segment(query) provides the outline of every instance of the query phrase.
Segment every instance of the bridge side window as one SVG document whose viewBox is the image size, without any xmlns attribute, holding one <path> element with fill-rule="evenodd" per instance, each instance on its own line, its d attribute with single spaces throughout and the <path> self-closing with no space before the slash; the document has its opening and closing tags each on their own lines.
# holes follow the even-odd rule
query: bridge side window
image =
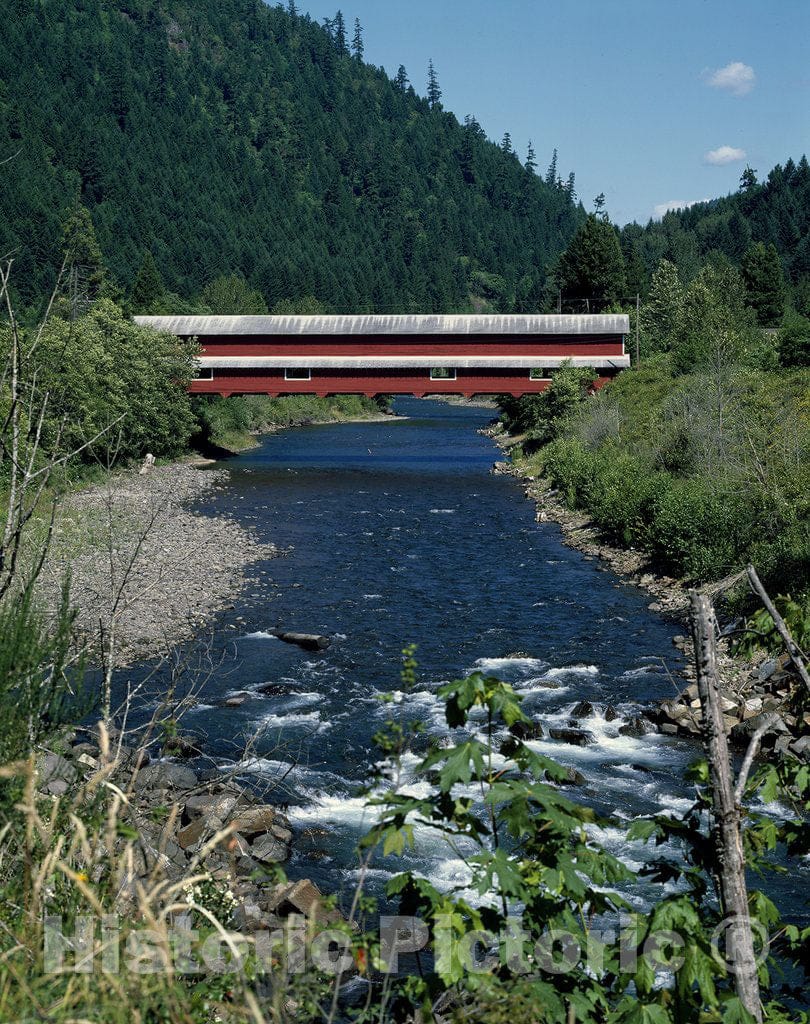
<svg viewBox="0 0 810 1024">
<path fill-rule="evenodd" d="M 456 370 L 454 368 L 440 367 L 432 368 L 430 372 L 430 379 L 433 381 L 441 381 L 446 380 L 451 381 L 455 381 L 457 378 Z"/>
<path fill-rule="evenodd" d="M 529 380 L 550 380 L 553 374 L 553 370 L 548 368 L 531 368 L 529 374 Z"/>
<path fill-rule="evenodd" d="M 285 370 L 285 381 L 311 381 L 311 369 L 290 368 Z"/>
<path fill-rule="evenodd" d="M 195 379 L 200 380 L 213 380 L 214 372 L 212 368 L 197 367 L 195 375 Z"/>
</svg>

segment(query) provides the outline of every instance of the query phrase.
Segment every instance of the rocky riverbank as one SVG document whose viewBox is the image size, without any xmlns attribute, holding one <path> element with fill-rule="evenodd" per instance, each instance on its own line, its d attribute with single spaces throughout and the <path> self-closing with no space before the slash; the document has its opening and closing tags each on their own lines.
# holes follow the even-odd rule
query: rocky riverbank
<svg viewBox="0 0 810 1024">
<path fill-rule="evenodd" d="M 195 903 L 214 913 L 221 924 L 245 934 L 280 929 L 293 914 L 307 919 L 316 927 L 344 920 L 311 880 L 279 881 L 279 869 L 290 859 L 294 836 L 289 822 L 280 807 L 216 769 L 207 768 L 192 744 L 186 747 L 194 761 L 166 760 L 167 744 L 144 734 L 124 734 L 111 727 L 109 732 L 98 726 L 70 731 L 37 758 L 36 785 L 41 796 L 80 806 L 86 795 L 108 780 L 127 798 L 118 805 L 115 831 L 122 837 L 110 855 L 122 872 L 117 897 L 118 912 L 137 916 L 148 901 L 165 899 L 160 893 L 180 890 L 191 911 Z"/>
<path fill-rule="evenodd" d="M 245 569 L 251 564 L 278 554 L 273 547 L 260 543 L 236 521 L 224 516 L 207 516 L 194 512 L 191 505 L 224 484 L 228 471 L 189 464 L 173 464 L 111 474 L 105 482 L 71 493 L 62 503 L 56 520 L 54 541 L 41 578 L 50 606 L 57 606 L 64 579 L 69 576 L 71 602 L 78 611 L 77 629 L 95 656 L 101 648 L 120 666 L 166 654 L 171 648 L 199 633 L 215 614 L 228 604 L 243 584 Z"/>
<path fill-rule="evenodd" d="M 772 659 L 763 651 L 747 659 L 732 652 L 731 635 L 738 623 L 727 623 L 719 640 L 718 659 L 725 724 L 732 742 L 745 746 L 754 732 L 768 721 L 769 727 L 761 745 L 784 756 L 810 760 L 810 715 L 802 711 L 798 697 L 800 681 L 787 654 Z M 521 440 L 505 433 L 499 425 L 484 429 L 509 459 L 495 464 L 492 472 L 514 475 L 524 484 L 526 497 L 535 502 L 537 522 L 554 522 L 560 526 L 565 544 L 597 559 L 628 582 L 648 592 L 652 598 L 649 609 L 686 625 L 688 621 L 689 589 L 682 581 L 655 573 L 644 552 L 619 548 L 609 543 L 585 513 L 570 509 L 548 481 L 526 472 L 510 455 Z M 634 725 L 636 732 L 657 731 L 672 735 L 697 736 L 700 732 L 700 707 L 695 680 L 694 648 L 690 635 L 679 635 L 672 641 L 688 658 L 685 671 L 689 684 L 675 699 L 662 701 Z M 729 581 L 721 581 L 705 590 L 713 596 L 722 593 Z"/>
</svg>

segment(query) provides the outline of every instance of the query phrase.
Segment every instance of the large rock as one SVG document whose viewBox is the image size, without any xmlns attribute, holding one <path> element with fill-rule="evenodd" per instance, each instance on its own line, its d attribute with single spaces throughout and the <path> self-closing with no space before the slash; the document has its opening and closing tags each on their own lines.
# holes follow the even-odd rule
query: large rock
<svg viewBox="0 0 810 1024">
<path fill-rule="evenodd" d="M 272 806 L 265 805 L 248 808 L 242 811 L 230 822 L 235 830 L 248 837 L 264 834 L 269 832 L 276 836 L 280 841 L 289 842 L 292 837 L 292 832 L 284 826 L 284 820 Z"/>
<path fill-rule="evenodd" d="M 54 796 L 63 796 L 78 777 L 78 771 L 76 767 L 58 753 L 46 752 L 37 763 L 38 788 L 41 793 Z"/>
<path fill-rule="evenodd" d="M 264 863 L 282 863 L 289 859 L 290 853 L 289 846 L 268 832 L 251 844 L 250 855 L 257 860 Z"/>
<path fill-rule="evenodd" d="M 247 800 L 240 794 L 226 793 L 205 793 L 195 794 L 189 797 L 185 805 L 185 816 L 189 819 L 195 819 L 201 817 L 223 822 L 239 807 L 248 806 Z"/>
<path fill-rule="evenodd" d="M 747 743 L 753 734 L 772 717 L 773 719 L 766 734 L 772 736 L 789 734 L 789 730 L 783 719 L 779 715 L 763 712 L 736 724 L 731 731 L 731 739 L 736 742 Z"/>
<path fill-rule="evenodd" d="M 324 904 L 324 898 L 317 886 L 309 880 L 304 879 L 294 883 L 285 883 L 272 889 L 267 896 L 267 908 L 269 912 L 285 917 L 295 913 L 320 921 L 334 922 L 343 918 L 338 910 L 327 910 Z"/>
<path fill-rule="evenodd" d="M 560 784 L 564 786 L 568 785 L 581 786 L 585 786 L 587 781 L 584 775 L 572 767 L 565 768 L 566 776 L 560 780 Z"/>
<path fill-rule="evenodd" d="M 810 759 L 810 735 L 804 735 L 793 742 L 790 746 L 791 753 L 806 760 Z"/>
<path fill-rule="evenodd" d="M 584 746 L 594 741 L 594 736 L 590 733 L 584 730 L 576 728 L 551 728 L 549 732 L 550 738 L 566 743 L 578 746 Z"/>
<path fill-rule="evenodd" d="M 242 691 L 227 698 L 222 702 L 222 706 L 228 708 L 235 708 L 240 707 L 253 697 L 254 695 L 246 691 Z"/>
<path fill-rule="evenodd" d="M 571 713 L 572 717 L 576 719 L 589 717 L 594 714 L 594 707 L 592 703 L 586 700 L 582 700 L 572 709 Z"/>
<path fill-rule="evenodd" d="M 642 716 L 635 716 L 629 719 L 627 723 L 619 728 L 619 734 L 625 736 L 637 738 L 656 732 L 654 724 Z"/>
<path fill-rule="evenodd" d="M 533 721 L 529 722 L 518 721 L 512 724 L 509 728 L 509 732 L 520 741 L 543 739 L 544 735 L 544 731 L 541 724 Z"/>
<path fill-rule="evenodd" d="M 194 758 L 200 756 L 202 752 L 200 742 L 197 738 L 189 735 L 178 735 L 168 738 L 163 745 L 163 750 L 166 755 L 182 758 Z"/>
<path fill-rule="evenodd" d="M 156 763 L 142 768 L 138 773 L 135 779 L 135 790 L 140 791 L 158 789 L 164 789 L 181 791 L 194 789 L 198 784 L 197 775 L 188 767 L 171 763 Z"/>
</svg>

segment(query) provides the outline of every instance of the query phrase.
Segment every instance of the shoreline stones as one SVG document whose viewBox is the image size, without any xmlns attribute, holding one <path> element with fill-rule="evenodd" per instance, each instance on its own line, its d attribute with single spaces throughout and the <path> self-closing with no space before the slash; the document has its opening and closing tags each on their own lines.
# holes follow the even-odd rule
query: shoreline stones
<svg viewBox="0 0 810 1024">
<path fill-rule="evenodd" d="M 269 870 L 290 860 L 294 835 L 288 819 L 275 805 L 265 803 L 253 792 L 226 778 L 204 783 L 202 773 L 181 762 L 164 760 L 145 765 L 146 750 L 132 750 L 143 757 L 120 759 L 105 767 L 99 746 L 83 738 L 93 733 L 85 729 L 65 734 L 65 755 L 48 750 L 39 754 L 37 788 L 41 794 L 54 800 L 68 799 L 99 771 L 112 771 L 112 779 L 130 797 L 119 813 L 138 838 L 118 840 L 121 845 L 132 843 L 131 866 L 121 888 L 122 906 L 136 900 L 139 885 L 151 885 L 162 878 L 173 883 L 204 871 L 228 885 L 236 896 L 235 921 L 242 931 L 280 925 L 291 914 L 305 915 L 321 924 L 344 919 L 338 910 L 329 910 L 324 897 L 313 883 L 306 879 L 278 885 L 267 881 Z M 160 808 L 163 812 L 158 820 L 155 811 Z"/>
<path fill-rule="evenodd" d="M 78 630 L 92 650 L 98 642 L 100 621 L 108 635 L 115 581 L 122 581 L 123 593 L 116 610 L 116 668 L 158 656 L 184 641 L 193 639 L 215 614 L 227 606 L 241 588 L 246 567 L 260 560 L 278 557 L 278 550 L 255 539 L 240 523 L 223 514 L 209 515 L 189 510 L 189 505 L 206 498 L 229 477 L 226 469 L 201 469 L 187 463 L 152 467 L 145 476 L 134 470 L 112 474 L 105 484 L 84 488 L 67 496 L 56 520 L 55 540 L 41 576 L 46 601 L 53 614 L 58 609 L 66 571 L 71 575 L 71 600 L 78 610 Z M 95 524 L 112 524 L 112 550 L 89 538 L 108 533 Z"/>
</svg>

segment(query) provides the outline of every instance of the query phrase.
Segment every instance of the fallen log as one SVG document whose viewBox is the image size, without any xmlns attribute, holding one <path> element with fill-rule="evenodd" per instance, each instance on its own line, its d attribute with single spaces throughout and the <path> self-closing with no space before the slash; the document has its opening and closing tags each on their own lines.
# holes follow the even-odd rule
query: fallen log
<svg viewBox="0 0 810 1024">
<path fill-rule="evenodd" d="M 298 646 L 303 649 L 309 651 L 319 651 L 327 649 L 331 644 L 331 638 L 322 635 L 291 632 L 280 630 L 269 630 L 270 634 L 274 636 L 283 642 Z"/>
</svg>

